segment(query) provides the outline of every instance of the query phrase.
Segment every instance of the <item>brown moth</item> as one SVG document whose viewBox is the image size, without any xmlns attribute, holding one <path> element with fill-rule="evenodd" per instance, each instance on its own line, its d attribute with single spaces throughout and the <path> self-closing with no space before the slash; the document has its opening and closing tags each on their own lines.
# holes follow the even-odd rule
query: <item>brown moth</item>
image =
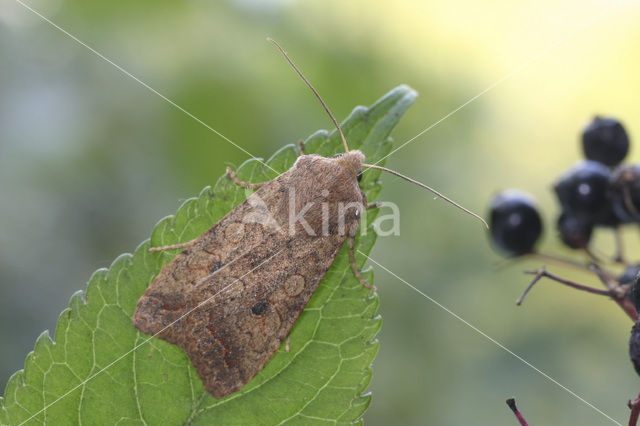
<svg viewBox="0 0 640 426">
<path fill-rule="evenodd" d="M 347 237 L 355 236 L 359 226 L 359 214 L 366 205 L 356 179 L 365 156 L 358 151 L 351 151 L 342 157 L 326 158 L 315 155 L 302 155 L 291 169 L 265 185 L 229 213 L 166 266 L 140 299 L 134 317 L 134 325 L 145 334 L 156 334 L 169 324 L 173 324 L 156 336 L 183 347 L 192 362 L 208 391 L 218 399 L 238 390 L 262 369 L 287 336 L 290 329 L 304 308 Z M 254 212 L 252 202 L 259 197 L 278 224 L 272 227 L 257 223 L 246 223 L 246 217 Z M 342 232 L 337 213 L 340 203 L 357 205 L 346 214 Z M 320 202 L 329 207 L 328 235 L 322 233 L 323 221 Z M 303 221 L 289 222 L 290 208 L 298 214 L 304 206 L 309 206 Z M 190 314 L 178 321 L 178 317 L 191 310 Z M 194 309 L 204 299 L 206 304 Z M 304 229 L 307 224 L 313 232 Z"/>
<path fill-rule="evenodd" d="M 271 40 L 277 46 L 325 107 L 343 139 L 345 153 L 329 158 L 316 155 L 301 155 L 289 170 L 268 182 L 253 184 L 242 182 L 228 169 L 229 177 L 240 186 L 260 188 L 198 238 L 187 243 L 152 249 L 159 250 L 186 247 L 159 274 L 141 297 L 133 317 L 133 324 L 141 332 L 159 337 L 184 349 L 209 393 L 216 398 L 222 398 L 239 390 L 262 369 L 287 337 L 291 328 L 321 281 L 345 241 L 349 241 L 351 265 L 354 274 L 364 285 L 372 288 L 360 275 L 355 263 L 353 244 L 363 210 L 370 207 L 358 184 L 363 167 L 378 168 L 395 174 L 431 190 L 426 186 L 382 167 L 364 164 L 365 158 L 361 151 L 349 150 L 339 125 L 315 90 L 276 43 Z M 440 194 L 435 193 L 447 201 L 454 203 Z"/>
</svg>

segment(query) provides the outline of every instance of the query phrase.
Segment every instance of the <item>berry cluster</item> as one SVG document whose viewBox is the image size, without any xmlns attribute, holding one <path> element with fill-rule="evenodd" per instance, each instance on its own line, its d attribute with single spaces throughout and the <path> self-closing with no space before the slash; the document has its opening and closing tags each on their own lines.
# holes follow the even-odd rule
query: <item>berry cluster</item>
<svg viewBox="0 0 640 426">
<path fill-rule="evenodd" d="M 625 223 L 640 222 L 640 165 L 630 165 L 620 164 L 629 151 L 629 139 L 623 125 L 617 119 L 596 117 L 585 128 L 582 134 L 582 146 L 586 159 L 574 165 L 559 178 L 554 185 L 554 190 L 562 209 L 557 221 L 557 226 L 561 239 L 565 245 L 573 249 L 587 249 L 595 226 L 615 228 Z M 502 250 L 513 256 L 518 256 L 534 252 L 534 247 L 542 232 L 542 222 L 534 199 L 526 193 L 514 190 L 506 190 L 494 197 L 490 206 L 491 234 L 493 242 Z"/>
<path fill-rule="evenodd" d="M 629 343 L 630 356 L 636 370 L 640 376 L 640 322 L 637 317 L 640 310 L 640 264 L 625 263 L 619 231 L 621 225 L 632 223 L 640 224 L 640 164 L 622 164 L 629 150 L 629 138 L 622 124 L 617 119 L 596 117 L 582 131 L 582 147 L 585 158 L 570 168 L 555 181 L 553 189 L 561 208 L 556 224 L 560 239 L 569 248 L 582 251 L 589 257 L 586 263 L 541 253 L 535 247 L 542 233 L 543 226 L 538 208 L 532 196 L 517 190 L 506 190 L 495 196 L 490 202 L 490 216 L 491 238 L 495 246 L 512 258 L 525 255 L 536 256 L 544 260 L 584 269 L 595 274 L 604 285 L 605 289 L 594 288 L 564 279 L 547 271 L 544 267 L 536 271 L 527 271 L 536 276 L 518 301 L 519 305 L 533 285 L 542 278 L 547 278 L 575 289 L 606 296 L 614 300 L 635 323 Z M 616 256 L 610 261 L 604 261 L 593 254 L 589 247 L 593 231 L 597 227 L 613 228 L 618 244 Z M 633 402 L 635 413 L 640 413 L 640 394 Z M 617 274 L 608 268 L 615 268 L 621 264 L 624 268 L 617 267 L 622 273 Z"/>
</svg>

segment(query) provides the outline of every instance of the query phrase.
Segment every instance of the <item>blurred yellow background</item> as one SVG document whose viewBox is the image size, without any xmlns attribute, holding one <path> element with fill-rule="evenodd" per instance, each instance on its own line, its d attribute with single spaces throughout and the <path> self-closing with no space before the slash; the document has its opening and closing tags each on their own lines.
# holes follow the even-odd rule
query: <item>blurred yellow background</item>
<svg viewBox="0 0 640 426">
<path fill-rule="evenodd" d="M 628 161 L 640 161 L 640 53 L 640 4 L 635 1 L 505 1 L 312 1 L 274 0 L 91 2 L 76 0 L 30 0 L 29 5 L 256 156 L 268 157 L 278 148 L 331 125 L 319 104 L 264 37 L 271 36 L 284 46 L 341 120 L 358 104 L 368 105 L 401 82 L 413 87 L 421 94 L 393 134 L 398 146 L 483 91 L 490 90 L 392 156 L 386 165 L 441 190 L 466 206 L 484 214 L 490 197 L 503 188 L 516 187 L 530 192 L 539 200 L 545 221 L 543 251 L 571 255 L 559 245 L 554 224 L 559 209 L 550 188 L 554 179 L 582 156 L 577 142 L 581 128 L 596 113 L 618 117 L 625 124 L 633 143 Z M 227 164 L 239 165 L 246 155 L 13 0 L 1 0 L 0 15 L 0 389 L 18 368 L 43 328 L 52 330 L 73 291 L 83 288 L 91 273 L 146 239 L 157 220 L 175 211 L 181 201 L 216 181 Z M 628 418 L 627 400 L 640 392 L 640 381 L 628 360 L 627 344 L 631 323 L 614 303 L 543 281 L 520 308 L 513 303 L 530 278 L 520 271 L 542 265 L 530 260 L 495 269 L 500 257 L 491 250 L 486 233 L 476 221 L 412 186 L 385 175 L 382 199 L 396 202 L 401 208 L 401 236 L 380 238 L 372 257 L 623 424 Z M 503 400 L 513 395 L 532 424 L 608 424 L 612 422 L 382 270 L 375 267 L 383 324 L 372 384 L 373 401 L 364 418 L 368 424 L 516 424 Z M 638 228 L 632 227 L 624 232 L 630 257 L 640 261 Z M 613 253 L 612 234 L 599 230 L 594 245 L 600 252 Z M 597 286 L 593 278 L 553 266 L 552 271 Z"/>
</svg>

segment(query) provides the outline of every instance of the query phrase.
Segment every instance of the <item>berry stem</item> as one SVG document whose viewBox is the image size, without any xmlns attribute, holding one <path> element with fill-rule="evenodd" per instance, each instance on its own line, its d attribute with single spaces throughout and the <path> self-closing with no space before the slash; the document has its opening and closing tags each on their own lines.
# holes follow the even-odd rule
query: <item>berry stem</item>
<svg viewBox="0 0 640 426">
<path fill-rule="evenodd" d="M 610 273 L 609 273 L 596 264 L 589 265 L 589 270 L 598 276 L 598 277 L 605 287 L 612 292 L 619 291 L 620 286 Z"/>
<path fill-rule="evenodd" d="M 609 291 L 613 299 L 634 322 L 638 321 L 638 313 L 633 303 L 627 296 L 627 289 L 619 285 L 619 283 L 611 276 L 596 265 L 591 265 L 590 268 L 599 278 L 604 285 Z"/>
<path fill-rule="evenodd" d="M 633 304 L 630 300 L 625 298 L 621 299 L 615 299 L 615 300 L 619 305 L 632 320 L 632 321 L 637 322 L 638 320 L 638 313 Z"/>
<path fill-rule="evenodd" d="M 624 251 L 624 245 L 619 225 L 614 228 L 614 232 L 616 247 L 616 255 L 614 259 L 614 262 L 625 265 L 628 265 L 625 260 Z"/>
<path fill-rule="evenodd" d="M 506 400 L 506 402 L 509 407 L 513 412 L 515 416 L 519 422 L 521 426 L 528 426 L 528 424 L 521 413 L 516 406 L 515 400 L 514 398 L 510 398 Z"/>
<path fill-rule="evenodd" d="M 543 277 L 542 273 L 539 272 L 544 269 L 544 265 L 543 268 L 537 272 L 535 277 L 525 289 L 519 298 L 517 300 L 515 305 L 520 306 L 524 300 L 524 299 L 529 292 L 536 283 Z M 526 270 L 525 273 L 527 273 Z"/>
<path fill-rule="evenodd" d="M 557 282 L 576 289 L 590 293 L 607 296 L 612 296 L 611 290 L 603 290 L 583 285 L 560 277 L 551 273 L 547 272 L 546 267 L 543 267 L 537 270 L 529 271 L 523 271 L 527 274 L 537 275 L 535 277 L 516 302 L 517 305 L 521 305 L 525 297 L 531 289 L 541 278 L 545 277 Z"/>
<path fill-rule="evenodd" d="M 631 426 L 636 426 L 637 424 L 638 419 L 640 415 L 640 394 L 634 399 L 633 403 L 629 400 L 629 405 L 631 409 L 631 411 L 628 425 Z"/>
<path fill-rule="evenodd" d="M 585 252 L 590 259 L 592 263 L 598 264 L 602 263 L 602 259 L 601 259 L 590 249 L 588 247 L 584 247 L 582 250 Z"/>
</svg>

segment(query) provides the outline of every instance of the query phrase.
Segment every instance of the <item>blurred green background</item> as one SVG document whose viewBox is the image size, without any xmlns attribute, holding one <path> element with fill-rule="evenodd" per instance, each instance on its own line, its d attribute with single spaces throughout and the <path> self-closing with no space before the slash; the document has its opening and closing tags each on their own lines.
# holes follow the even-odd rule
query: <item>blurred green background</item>
<svg viewBox="0 0 640 426">
<path fill-rule="evenodd" d="M 640 161 L 640 54 L 640 5 L 634 1 L 512 1 L 314 1 L 274 0 L 91 2 L 76 0 L 31 0 L 28 4 L 256 156 L 267 157 L 277 149 L 331 124 L 319 105 L 265 37 L 272 36 L 286 48 L 341 120 L 358 104 L 368 105 L 401 82 L 412 86 L 421 94 L 393 134 L 399 145 L 514 70 L 520 71 L 392 156 L 386 165 L 435 187 L 484 215 L 489 198 L 500 189 L 519 186 L 540 200 L 547 226 L 542 247 L 547 252 L 571 254 L 559 246 L 553 223 L 559 210 L 549 189 L 553 180 L 581 156 L 577 139 L 582 125 L 596 113 L 620 117 L 633 139 L 630 161 Z M 52 329 L 74 290 L 83 289 L 90 274 L 147 238 L 154 224 L 223 173 L 226 164 L 237 165 L 249 157 L 12 0 L 0 0 L 0 389 L 20 367 L 42 329 Z M 640 391 L 640 382 L 627 358 L 627 342 L 631 323 L 614 303 L 544 281 L 520 308 L 513 303 L 530 278 L 520 271 L 541 265 L 532 259 L 497 269 L 500 257 L 491 250 L 485 231 L 476 221 L 412 186 L 385 175 L 382 199 L 396 202 L 401 208 L 401 236 L 380 238 L 372 257 L 623 424 L 629 416 L 626 401 Z M 364 418 L 368 424 L 516 424 L 503 400 L 514 395 L 531 424 L 610 424 L 610 421 L 385 272 L 375 268 L 383 324 L 372 384 L 373 401 Z M 613 252 L 613 236 L 603 230 L 595 236 L 598 251 Z M 640 250 L 638 229 L 624 231 L 631 258 Z M 553 266 L 552 271 L 597 286 L 595 279 Z M 521 67 L 550 46 L 555 47 L 525 67 Z"/>
</svg>

